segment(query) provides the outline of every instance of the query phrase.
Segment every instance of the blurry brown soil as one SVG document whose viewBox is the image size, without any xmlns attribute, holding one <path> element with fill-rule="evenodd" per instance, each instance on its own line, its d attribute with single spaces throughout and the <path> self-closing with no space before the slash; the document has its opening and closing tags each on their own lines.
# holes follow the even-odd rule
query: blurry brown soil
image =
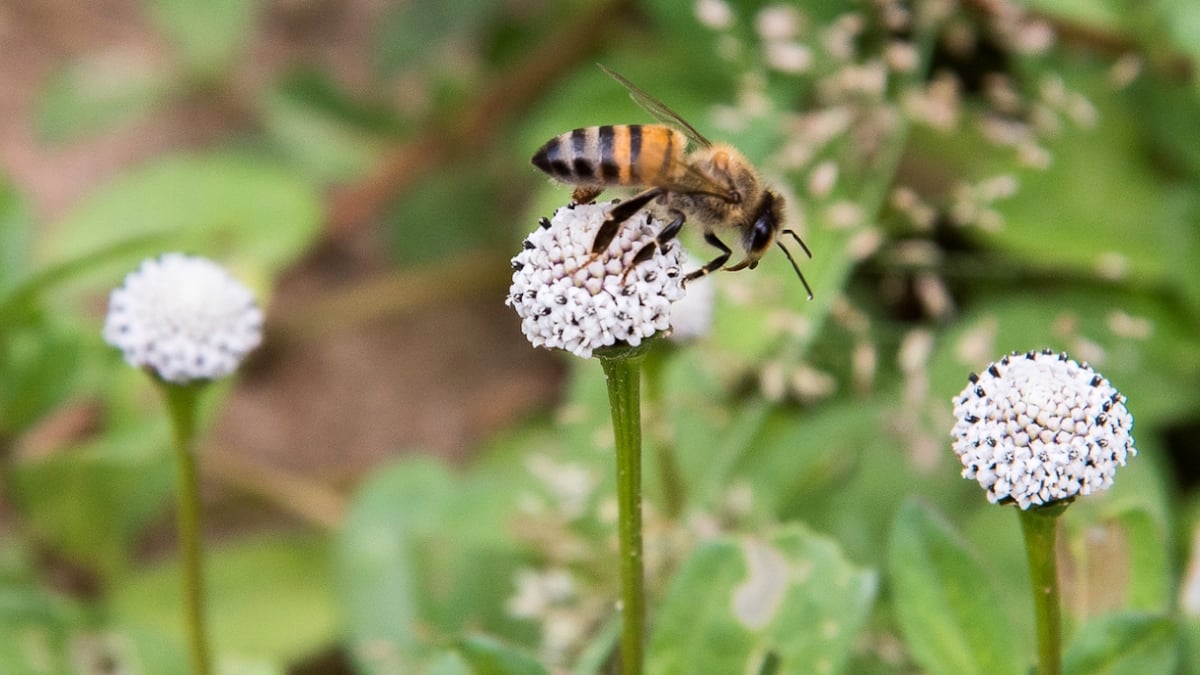
<svg viewBox="0 0 1200 675">
<path fill-rule="evenodd" d="M 556 397 L 561 367 L 554 355 L 531 349 L 520 333 L 518 320 L 503 304 L 503 283 L 481 284 L 473 294 L 454 294 L 417 303 L 346 330 L 317 332 L 265 347 L 236 388 L 212 440 L 213 456 L 234 458 L 232 464 L 206 470 L 214 497 L 233 491 L 304 493 L 306 486 L 345 488 L 373 466 L 405 451 L 433 452 L 456 459 L 466 456 L 479 441 L 525 415 L 544 408 Z M 171 58 L 167 44 L 146 21 L 143 4 L 133 0 L 36 0 L 32 2 L 0 0 L 0 162 L 42 225 L 65 215 L 82 196 L 124 169 L 169 151 L 217 145 L 246 129 L 252 120 L 237 100 L 187 100 L 94 136 L 52 146 L 37 139 L 32 124 L 37 93 L 55 69 L 81 55 L 110 52 L 155 61 Z M 319 0 L 269 3 L 249 55 L 236 71 L 231 92 L 252 91 L 298 57 L 321 65 L 352 90 L 369 85 L 368 35 L 386 0 Z M 352 258 L 369 248 L 355 245 L 330 256 L 314 255 L 298 265 L 281 285 L 270 309 L 283 321 L 312 310 L 309 301 L 330 291 L 330 278 L 343 283 L 346 268 L 387 273 L 382 261 Z M 490 260 L 503 273 L 507 259 Z"/>
</svg>

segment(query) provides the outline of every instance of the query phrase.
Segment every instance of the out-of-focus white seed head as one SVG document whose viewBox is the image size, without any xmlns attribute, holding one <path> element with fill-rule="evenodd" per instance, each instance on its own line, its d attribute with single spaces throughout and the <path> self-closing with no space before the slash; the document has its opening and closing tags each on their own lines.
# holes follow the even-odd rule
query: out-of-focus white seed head
<svg viewBox="0 0 1200 675">
<path fill-rule="evenodd" d="M 250 291 L 230 276 L 224 268 L 207 259 L 175 253 L 169 253 L 145 261 L 112 292 L 103 333 L 105 340 L 122 351 L 126 361 L 136 367 L 149 369 L 164 381 L 180 384 L 224 377 L 235 371 L 245 356 L 261 342 L 263 316 Z"/>
</svg>

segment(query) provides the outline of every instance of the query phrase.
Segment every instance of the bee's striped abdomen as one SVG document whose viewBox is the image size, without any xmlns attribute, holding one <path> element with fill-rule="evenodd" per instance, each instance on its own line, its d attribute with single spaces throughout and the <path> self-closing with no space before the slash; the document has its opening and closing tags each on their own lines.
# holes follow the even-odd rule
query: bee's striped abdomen
<svg viewBox="0 0 1200 675">
<path fill-rule="evenodd" d="M 682 153 L 686 140 L 682 133 L 663 125 L 604 125 L 577 129 L 560 135 L 550 140 L 535 153 L 532 159 L 533 164 L 557 180 L 574 185 L 649 185 L 661 182 L 678 162 L 678 156 Z"/>
</svg>

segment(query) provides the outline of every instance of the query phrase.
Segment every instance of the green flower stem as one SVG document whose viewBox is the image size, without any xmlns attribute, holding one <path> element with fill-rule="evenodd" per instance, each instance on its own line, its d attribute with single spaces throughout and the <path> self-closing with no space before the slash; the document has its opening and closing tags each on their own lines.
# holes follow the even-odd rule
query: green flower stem
<svg viewBox="0 0 1200 675">
<path fill-rule="evenodd" d="M 617 463 L 618 521 L 620 559 L 622 631 L 621 636 L 622 675 L 641 675 L 643 671 L 644 651 L 645 603 L 643 560 L 641 494 L 641 435 L 640 380 L 647 341 L 636 347 L 615 347 L 596 352 L 605 372 L 612 416 Z"/>
<path fill-rule="evenodd" d="M 1038 662 L 1037 675 L 1060 675 L 1062 671 L 1062 649 L 1060 595 L 1057 571 L 1056 546 L 1057 518 L 1065 509 L 1068 503 L 1060 503 L 1047 507 L 1036 507 L 1019 511 L 1029 565 L 1037 628 Z"/>
<path fill-rule="evenodd" d="M 182 552 L 183 587 L 185 603 L 185 620 L 190 650 L 193 675 L 210 675 L 210 666 L 204 608 L 204 591 L 200 526 L 200 503 L 194 442 L 198 395 L 204 385 L 182 385 L 160 382 L 167 403 L 174 435 L 177 458 L 177 529 Z"/>
<path fill-rule="evenodd" d="M 644 366 L 645 376 L 646 420 L 649 428 L 655 455 L 656 465 L 663 503 L 663 510 L 668 517 L 676 518 L 682 513 L 686 495 L 684 483 L 676 454 L 676 449 L 667 422 L 662 391 L 663 372 L 672 351 L 672 345 L 664 342 L 648 352 Z"/>
</svg>

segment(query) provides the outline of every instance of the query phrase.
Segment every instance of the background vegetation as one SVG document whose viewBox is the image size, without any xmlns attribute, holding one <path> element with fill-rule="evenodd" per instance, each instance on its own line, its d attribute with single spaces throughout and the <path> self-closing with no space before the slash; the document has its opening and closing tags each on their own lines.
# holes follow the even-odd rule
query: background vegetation
<svg viewBox="0 0 1200 675">
<path fill-rule="evenodd" d="M 615 638 L 611 437 L 598 364 L 529 349 L 504 302 L 509 260 L 527 230 L 568 198 L 527 163 L 546 138 L 581 125 L 651 121 L 593 63 L 602 61 L 667 102 L 712 137 L 734 142 L 789 194 L 793 221 L 815 254 L 802 265 L 817 295 L 808 303 L 784 257 L 772 254 L 756 272 L 716 275 L 714 323 L 708 336 L 655 354 L 648 454 L 672 447 L 680 464 L 685 503 L 672 511 L 651 464 L 646 531 L 651 600 L 650 672 L 1022 673 L 1032 652 L 1031 610 L 1017 520 L 961 478 L 948 441 L 951 399 L 973 371 L 1010 350 L 1053 348 L 1090 362 L 1129 398 L 1139 453 L 1107 494 L 1079 501 L 1064 518 L 1069 673 L 1200 673 L 1196 459 L 1200 396 L 1200 10 L 1191 0 L 912 3 L 948 12 L 936 25 L 887 23 L 899 3 L 541 2 L 534 0 L 221 2 L 39 0 L 0 6 L 5 91 L 0 103 L 0 440 L 0 673 L 185 672 L 169 514 L 173 477 L 166 422 L 151 387 L 99 339 L 106 293 L 146 255 L 181 249 L 219 259 L 258 289 L 268 310 L 268 341 L 241 378 L 212 398 L 205 451 L 211 609 L 221 673 L 603 673 Z M 761 591 L 767 616 L 745 616 L 731 599 L 748 588 Z"/>
</svg>

